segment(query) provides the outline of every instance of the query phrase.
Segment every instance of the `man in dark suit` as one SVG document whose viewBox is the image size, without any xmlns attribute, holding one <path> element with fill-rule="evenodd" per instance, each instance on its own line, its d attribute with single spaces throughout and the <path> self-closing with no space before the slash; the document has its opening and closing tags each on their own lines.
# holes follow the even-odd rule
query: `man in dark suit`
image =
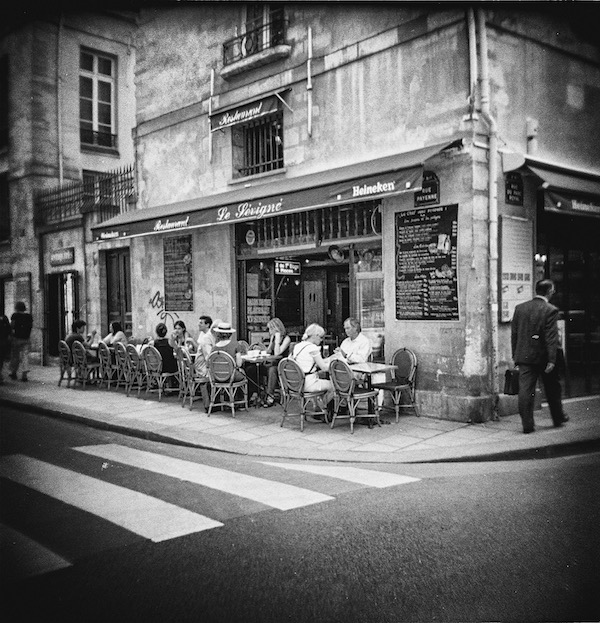
<svg viewBox="0 0 600 623">
<path fill-rule="evenodd" d="M 511 334 L 512 353 L 513 359 L 519 370 L 519 387 L 518 406 L 525 434 L 534 432 L 534 399 L 537 380 L 541 375 L 554 427 L 560 427 L 569 419 L 563 412 L 561 396 L 561 387 L 556 366 L 557 353 L 559 342 L 557 319 L 559 310 L 548 302 L 555 291 L 553 282 L 547 279 L 536 282 L 536 296 L 531 300 L 516 306 L 512 321 Z"/>
</svg>

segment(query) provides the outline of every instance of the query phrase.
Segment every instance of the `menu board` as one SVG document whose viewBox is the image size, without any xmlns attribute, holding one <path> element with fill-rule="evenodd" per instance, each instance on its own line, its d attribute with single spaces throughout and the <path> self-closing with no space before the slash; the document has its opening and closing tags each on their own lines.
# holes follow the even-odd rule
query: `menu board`
<svg viewBox="0 0 600 623">
<path fill-rule="evenodd" d="M 532 297 L 533 289 L 533 222 L 529 219 L 517 217 L 503 216 L 501 222 L 501 284 L 500 293 L 501 313 L 500 318 L 501 322 L 510 322 L 517 304 L 528 300 Z"/>
<path fill-rule="evenodd" d="M 396 291 L 396 319 L 401 320 L 459 320 L 457 265 L 458 204 L 443 206 L 417 209 L 396 213 L 396 262 L 395 269 Z"/>
<path fill-rule="evenodd" d="M 165 238 L 163 242 L 165 302 L 165 311 L 193 311 L 193 281 L 192 258 L 192 235 L 169 237 Z"/>
</svg>

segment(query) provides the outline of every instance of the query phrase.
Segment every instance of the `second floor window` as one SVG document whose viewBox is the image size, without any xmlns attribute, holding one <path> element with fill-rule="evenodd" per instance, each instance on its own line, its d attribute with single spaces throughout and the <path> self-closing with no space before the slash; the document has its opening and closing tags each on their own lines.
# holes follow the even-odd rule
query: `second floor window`
<svg viewBox="0 0 600 623">
<path fill-rule="evenodd" d="M 113 58 L 88 50 L 82 49 L 80 55 L 79 93 L 80 99 L 80 139 L 82 146 L 116 148 L 115 111 L 116 63 Z"/>
<path fill-rule="evenodd" d="M 279 111 L 246 124 L 241 124 L 234 127 L 232 133 L 233 159 L 233 177 L 243 177 L 280 169 L 284 167 L 283 152 L 283 111 Z"/>
</svg>

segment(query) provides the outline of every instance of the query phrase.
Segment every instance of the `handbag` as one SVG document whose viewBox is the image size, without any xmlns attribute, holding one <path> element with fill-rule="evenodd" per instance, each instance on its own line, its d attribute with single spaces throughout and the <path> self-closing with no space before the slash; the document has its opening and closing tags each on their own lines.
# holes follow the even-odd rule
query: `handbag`
<svg viewBox="0 0 600 623">
<path fill-rule="evenodd" d="M 509 395 L 518 395 L 519 391 L 519 373 L 518 369 L 506 369 L 505 375 L 504 394 Z"/>
</svg>

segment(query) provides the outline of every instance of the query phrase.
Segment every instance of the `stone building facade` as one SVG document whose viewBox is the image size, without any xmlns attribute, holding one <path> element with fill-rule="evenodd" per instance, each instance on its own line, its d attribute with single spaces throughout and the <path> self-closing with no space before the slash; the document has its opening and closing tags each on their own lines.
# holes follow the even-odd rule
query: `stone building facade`
<svg viewBox="0 0 600 623">
<path fill-rule="evenodd" d="M 329 346 L 338 342 L 344 316 L 358 316 L 378 358 L 388 358 L 399 347 L 412 348 L 419 359 L 417 398 L 423 414 L 465 421 L 483 421 L 516 408 L 501 392 L 502 373 L 510 363 L 510 318 L 515 304 L 532 296 L 535 279 L 546 274 L 558 282 L 571 393 L 598 392 L 600 316 L 597 247 L 592 244 L 600 217 L 599 48 L 562 15 L 547 11 L 497 5 L 467 7 L 390 4 L 217 4 L 141 10 L 136 48 L 136 162 L 139 191 L 138 209 L 93 228 L 99 253 L 126 253 L 130 261 L 133 334 L 150 334 L 159 317 L 169 322 L 182 318 L 193 333 L 200 313 L 232 321 L 242 339 L 261 340 L 269 317 L 278 316 L 297 337 L 310 321 L 326 326 Z M 557 239 L 557 231 L 568 232 L 568 241 Z"/>
<path fill-rule="evenodd" d="M 67 331 L 73 319 L 81 317 L 92 327 L 99 326 L 102 306 L 97 296 L 99 286 L 89 282 L 99 254 L 85 242 L 91 240 L 90 225 L 99 221 L 93 197 L 101 194 L 106 173 L 134 163 L 132 131 L 135 124 L 134 73 L 136 15 L 123 12 L 71 12 L 63 14 L 49 11 L 4 23 L 0 44 L 3 140 L 0 146 L 0 181 L 2 188 L 0 258 L 0 306 L 10 318 L 16 300 L 24 300 L 34 316 L 32 347 L 34 359 L 46 360 L 46 355 L 57 354 L 57 342 Z"/>
</svg>

